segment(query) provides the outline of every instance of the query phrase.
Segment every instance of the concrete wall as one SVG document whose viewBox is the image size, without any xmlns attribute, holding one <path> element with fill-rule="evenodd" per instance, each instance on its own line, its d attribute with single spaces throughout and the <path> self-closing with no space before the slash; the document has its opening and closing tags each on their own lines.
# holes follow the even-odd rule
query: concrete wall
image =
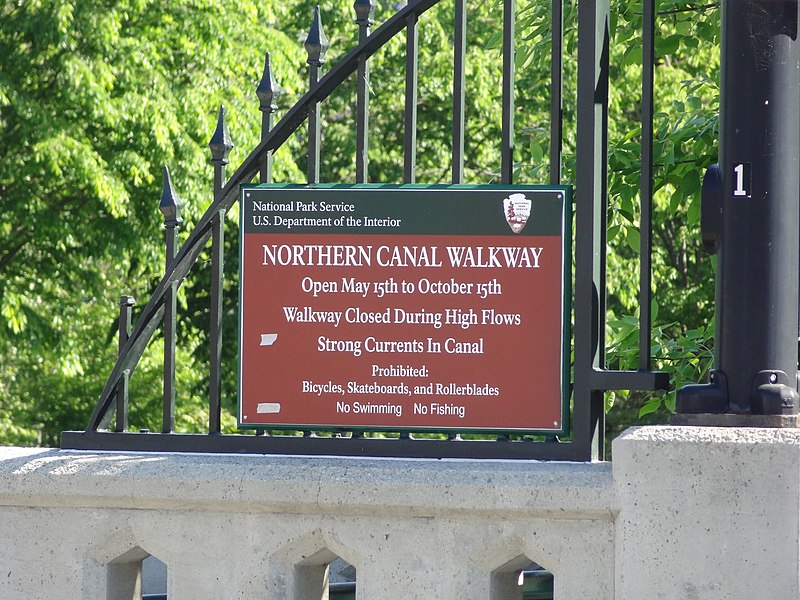
<svg viewBox="0 0 800 600">
<path fill-rule="evenodd" d="M 799 571 L 800 567 L 800 430 L 667 427 L 631 429 L 614 442 L 614 477 L 618 515 L 616 521 L 616 598 L 635 599 L 800 599 Z"/>
<path fill-rule="evenodd" d="M 141 593 L 141 561 L 150 554 L 166 563 L 169 600 L 225 599 L 318 600 L 324 596 L 327 563 L 338 556 L 356 567 L 358 599 L 418 598 L 504 600 L 519 598 L 515 572 L 534 561 L 554 573 L 556 599 L 678 599 L 797 598 L 800 526 L 800 435 L 797 431 L 672 428 L 633 428 L 614 442 L 615 463 L 586 464 L 362 459 L 102 453 L 0 447 L 0 599 L 130 599 Z"/>
</svg>

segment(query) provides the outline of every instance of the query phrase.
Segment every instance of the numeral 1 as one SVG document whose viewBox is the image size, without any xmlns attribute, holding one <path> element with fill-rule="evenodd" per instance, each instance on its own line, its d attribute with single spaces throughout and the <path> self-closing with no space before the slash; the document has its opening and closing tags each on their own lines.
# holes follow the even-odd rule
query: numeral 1
<svg viewBox="0 0 800 600">
<path fill-rule="evenodd" d="M 735 178 L 735 184 L 733 192 L 733 195 L 737 197 L 750 197 L 750 163 L 739 163 L 734 166 L 733 170 Z"/>
</svg>

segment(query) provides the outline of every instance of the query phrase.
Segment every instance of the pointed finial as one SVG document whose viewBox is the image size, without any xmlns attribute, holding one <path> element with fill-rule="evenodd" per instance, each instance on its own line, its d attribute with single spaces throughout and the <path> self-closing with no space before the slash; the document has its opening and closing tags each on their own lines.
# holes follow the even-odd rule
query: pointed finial
<svg viewBox="0 0 800 600">
<path fill-rule="evenodd" d="M 304 46 L 308 54 L 307 64 L 319 66 L 325 62 L 325 55 L 329 45 L 328 41 L 322 29 L 321 14 L 319 4 L 314 8 L 312 25 Z"/>
<path fill-rule="evenodd" d="M 164 165 L 163 170 L 163 190 L 159 208 L 164 216 L 164 224 L 168 227 L 174 227 L 180 224 L 183 220 L 180 214 L 183 203 L 177 195 L 173 187 L 168 167 Z"/>
<path fill-rule="evenodd" d="M 211 162 L 217 164 L 223 165 L 228 163 L 228 157 L 231 149 L 234 147 L 226 126 L 224 105 L 221 105 L 216 129 L 209 143 L 209 147 L 212 155 Z"/>
<path fill-rule="evenodd" d="M 356 13 L 356 23 L 369 26 L 373 24 L 373 20 L 372 18 L 376 4 L 371 0 L 355 0 L 353 6 Z"/>
<path fill-rule="evenodd" d="M 259 109 L 263 112 L 275 112 L 277 109 L 276 99 L 283 91 L 279 87 L 273 75 L 270 60 L 270 54 L 266 52 L 265 60 L 265 64 L 262 78 L 256 90 L 260 103 Z"/>
</svg>

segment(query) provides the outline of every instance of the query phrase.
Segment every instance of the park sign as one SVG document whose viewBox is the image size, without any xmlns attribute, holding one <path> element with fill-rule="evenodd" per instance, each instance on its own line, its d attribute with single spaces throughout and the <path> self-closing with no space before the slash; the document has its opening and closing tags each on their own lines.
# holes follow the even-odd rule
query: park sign
<svg viewBox="0 0 800 600">
<path fill-rule="evenodd" d="M 568 430 L 568 306 L 570 278 L 570 187 L 506 186 L 258 185 L 242 187 L 240 207 L 240 294 L 239 427 L 261 429 L 416 431 L 565 434 Z"/>
</svg>

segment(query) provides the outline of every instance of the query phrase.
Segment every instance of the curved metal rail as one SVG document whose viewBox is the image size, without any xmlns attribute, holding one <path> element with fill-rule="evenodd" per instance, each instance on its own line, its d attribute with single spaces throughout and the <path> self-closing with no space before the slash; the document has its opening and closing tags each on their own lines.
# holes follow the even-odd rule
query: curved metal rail
<svg viewBox="0 0 800 600">
<path fill-rule="evenodd" d="M 118 384 L 126 371 L 132 373 L 163 318 L 165 295 L 173 283 L 179 283 L 183 281 L 210 239 L 214 217 L 221 211 L 228 212 L 236 201 L 240 184 L 251 181 L 261 167 L 261 162 L 267 154 L 278 149 L 307 118 L 311 108 L 328 97 L 342 83 L 357 70 L 360 60 L 367 59 L 406 27 L 410 19 L 418 17 L 440 1 L 438 0 L 412 0 L 363 40 L 322 77 L 284 116 L 244 160 L 232 176 L 216 194 L 214 200 L 181 247 L 141 313 L 127 341 L 122 347 L 87 426 L 87 431 L 97 430 L 107 421 Z"/>
</svg>

